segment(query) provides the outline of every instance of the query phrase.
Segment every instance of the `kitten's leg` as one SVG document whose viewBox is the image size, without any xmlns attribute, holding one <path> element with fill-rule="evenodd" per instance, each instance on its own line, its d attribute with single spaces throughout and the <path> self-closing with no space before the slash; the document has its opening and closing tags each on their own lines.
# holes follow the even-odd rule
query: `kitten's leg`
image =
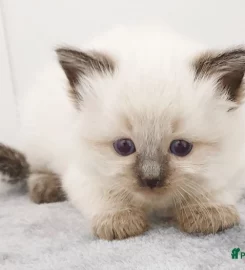
<svg viewBox="0 0 245 270">
<path fill-rule="evenodd" d="M 230 228 L 239 223 L 239 215 L 235 206 L 231 205 L 217 203 L 205 202 L 201 203 L 191 202 L 178 208 L 176 212 L 176 218 L 178 223 L 181 230 L 190 233 L 202 233 L 206 234 L 215 233 Z"/>
<path fill-rule="evenodd" d="M 118 187 L 109 187 L 102 184 L 103 183 L 102 179 L 99 179 L 99 183 L 95 181 L 86 175 L 81 174 L 80 167 L 79 169 L 71 167 L 67 173 L 63 176 L 63 185 L 69 199 L 83 214 L 91 223 L 91 225 L 94 235 L 100 238 L 108 240 L 119 239 L 123 239 L 128 237 L 140 235 L 148 229 L 148 222 L 146 212 L 141 205 L 136 205 L 128 192 Z"/>
<path fill-rule="evenodd" d="M 38 204 L 43 203 L 49 203 L 63 201 L 66 199 L 64 191 L 62 190 L 61 183 L 59 176 L 54 173 L 53 173 L 48 170 L 40 170 L 36 171 L 33 171 L 30 175 L 27 180 L 28 189 L 31 200 Z"/>
</svg>

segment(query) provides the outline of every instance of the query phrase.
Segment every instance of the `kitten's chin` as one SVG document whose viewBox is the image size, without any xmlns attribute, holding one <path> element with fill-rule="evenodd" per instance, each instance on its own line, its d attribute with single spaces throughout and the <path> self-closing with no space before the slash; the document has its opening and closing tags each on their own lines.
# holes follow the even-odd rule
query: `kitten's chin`
<svg viewBox="0 0 245 270">
<path fill-rule="evenodd" d="M 172 195 L 170 190 L 163 188 L 158 188 L 154 189 L 138 187 L 135 191 L 135 198 L 142 203 L 142 204 L 147 206 L 147 205 L 152 207 L 154 204 L 154 208 L 158 208 L 160 204 L 163 208 L 165 208 L 171 206 L 172 206 Z"/>
</svg>

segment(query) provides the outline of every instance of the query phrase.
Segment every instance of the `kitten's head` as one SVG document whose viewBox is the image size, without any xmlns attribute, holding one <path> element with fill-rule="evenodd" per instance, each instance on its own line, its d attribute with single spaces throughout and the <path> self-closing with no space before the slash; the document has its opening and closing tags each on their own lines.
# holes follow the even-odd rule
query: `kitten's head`
<svg viewBox="0 0 245 270">
<path fill-rule="evenodd" d="M 115 48 L 110 48 L 106 51 L 80 51 L 68 48 L 61 48 L 57 50 L 59 60 L 70 84 L 69 89 L 74 104 L 81 113 L 81 140 L 88 150 L 84 156 L 92 175 L 98 178 L 101 184 L 110 185 L 112 190 L 123 189 L 147 196 L 163 196 L 171 195 L 179 197 L 183 194 L 202 194 L 214 191 L 225 185 L 239 167 L 239 150 L 243 141 L 244 130 L 241 126 L 242 116 L 242 105 L 244 91 L 245 49 L 241 48 L 221 52 L 203 51 L 195 48 L 187 42 L 168 36 L 167 42 L 160 34 L 149 37 L 142 38 L 126 41 L 121 37 L 122 44 L 117 40 Z M 108 47 L 113 47 L 110 42 Z"/>
</svg>

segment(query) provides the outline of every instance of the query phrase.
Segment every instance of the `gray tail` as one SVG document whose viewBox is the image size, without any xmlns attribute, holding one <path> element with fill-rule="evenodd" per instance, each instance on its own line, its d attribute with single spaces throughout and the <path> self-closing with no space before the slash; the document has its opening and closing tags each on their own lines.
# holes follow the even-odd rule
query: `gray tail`
<svg viewBox="0 0 245 270">
<path fill-rule="evenodd" d="M 0 143 L 0 182 L 4 182 L 13 185 L 21 182 L 25 182 L 29 174 L 29 165 L 27 161 L 25 156 L 17 150 Z"/>
</svg>

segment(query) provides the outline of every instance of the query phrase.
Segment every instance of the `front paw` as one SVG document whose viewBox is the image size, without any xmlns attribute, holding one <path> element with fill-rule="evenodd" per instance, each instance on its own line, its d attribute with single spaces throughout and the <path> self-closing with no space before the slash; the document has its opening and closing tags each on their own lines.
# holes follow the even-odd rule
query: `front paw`
<svg viewBox="0 0 245 270">
<path fill-rule="evenodd" d="M 202 233 L 206 234 L 215 233 L 230 228 L 239 223 L 239 214 L 234 206 L 212 205 L 201 205 L 203 206 L 195 205 L 189 205 L 179 209 L 177 212 L 177 221 L 181 230 L 188 233 Z"/>
<path fill-rule="evenodd" d="M 148 229 L 148 225 L 146 216 L 144 212 L 138 209 L 134 209 L 130 209 L 122 210 L 118 212 L 108 213 L 97 216 L 93 219 L 92 224 L 94 234 L 98 237 L 102 239 L 110 240 L 117 239 L 122 239 L 130 237 L 139 235 L 143 233 Z"/>
</svg>

